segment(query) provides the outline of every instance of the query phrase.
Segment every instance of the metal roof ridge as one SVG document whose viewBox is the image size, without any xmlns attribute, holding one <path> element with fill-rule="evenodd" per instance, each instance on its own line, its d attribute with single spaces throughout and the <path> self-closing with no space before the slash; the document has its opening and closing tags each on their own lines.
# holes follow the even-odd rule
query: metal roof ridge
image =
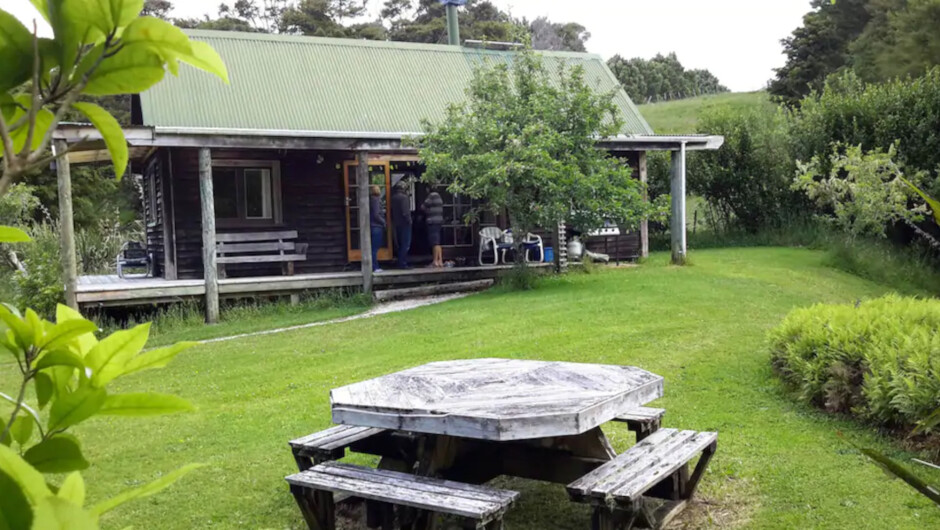
<svg viewBox="0 0 940 530">
<path fill-rule="evenodd" d="M 520 50 L 495 50 L 433 43 L 387 40 L 380 40 L 345 38 L 314 36 L 290 34 L 275 34 L 256 32 L 246 32 L 202 29 L 183 29 L 184 33 L 192 37 L 214 38 L 234 40 L 261 41 L 280 43 L 296 43 L 316 45 L 326 45 L 418 50 L 453 53 L 497 55 L 511 55 L 518 54 Z M 533 50 L 538 54 L 554 57 L 570 57 L 603 59 L 599 54 L 584 52 L 544 50 Z"/>
</svg>

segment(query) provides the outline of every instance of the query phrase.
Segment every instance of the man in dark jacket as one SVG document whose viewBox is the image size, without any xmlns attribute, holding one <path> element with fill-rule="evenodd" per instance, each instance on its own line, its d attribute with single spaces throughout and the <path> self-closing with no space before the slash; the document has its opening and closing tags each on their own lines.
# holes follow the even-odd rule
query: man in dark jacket
<svg viewBox="0 0 940 530">
<path fill-rule="evenodd" d="M 391 200 L 392 216 L 392 220 L 396 241 L 398 266 L 403 269 L 407 269 L 411 268 L 408 259 L 412 241 L 412 221 L 411 200 L 409 194 L 409 185 L 404 179 L 395 186 Z"/>
</svg>

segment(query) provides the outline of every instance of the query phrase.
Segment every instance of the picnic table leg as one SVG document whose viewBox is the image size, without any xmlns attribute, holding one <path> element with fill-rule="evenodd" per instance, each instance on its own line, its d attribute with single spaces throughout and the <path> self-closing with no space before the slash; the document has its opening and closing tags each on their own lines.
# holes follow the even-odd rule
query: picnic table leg
<svg viewBox="0 0 940 530">
<path fill-rule="evenodd" d="M 333 492 L 321 491 L 312 491 L 308 489 L 292 485 L 290 489 L 299 507 L 308 526 L 312 530 L 335 530 L 335 509 L 333 496 Z"/>
</svg>

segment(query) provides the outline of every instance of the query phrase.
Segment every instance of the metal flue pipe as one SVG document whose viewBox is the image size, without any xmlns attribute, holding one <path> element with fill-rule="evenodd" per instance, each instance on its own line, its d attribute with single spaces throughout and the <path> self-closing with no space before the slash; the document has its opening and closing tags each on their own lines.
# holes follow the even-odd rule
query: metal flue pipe
<svg viewBox="0 0 940 530">
<path fill-rule="evenodd" d="M 448 44 L 456 46 L 460 46 L 460 40 L 458 14 L 457 10 L 458 6 L 465 5 L 467 0 L 438 0 L 446 6 L 446 11 L 448 35 Z"/>
</svg>

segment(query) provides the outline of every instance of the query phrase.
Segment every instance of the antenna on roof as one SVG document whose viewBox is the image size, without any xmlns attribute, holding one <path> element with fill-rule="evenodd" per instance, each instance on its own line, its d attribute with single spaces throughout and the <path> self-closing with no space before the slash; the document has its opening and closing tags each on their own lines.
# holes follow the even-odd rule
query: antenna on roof
<svg viewBox="0 0 940 530">
<path fill-rule="evenodd" d="M 437 0 L 446 6 L 448 37 L 448 44 L 456 46 L 460 46 L 460 42 L 458 18 L 457 7 L 466 4 L 467 0 Z"/>
</svg>

